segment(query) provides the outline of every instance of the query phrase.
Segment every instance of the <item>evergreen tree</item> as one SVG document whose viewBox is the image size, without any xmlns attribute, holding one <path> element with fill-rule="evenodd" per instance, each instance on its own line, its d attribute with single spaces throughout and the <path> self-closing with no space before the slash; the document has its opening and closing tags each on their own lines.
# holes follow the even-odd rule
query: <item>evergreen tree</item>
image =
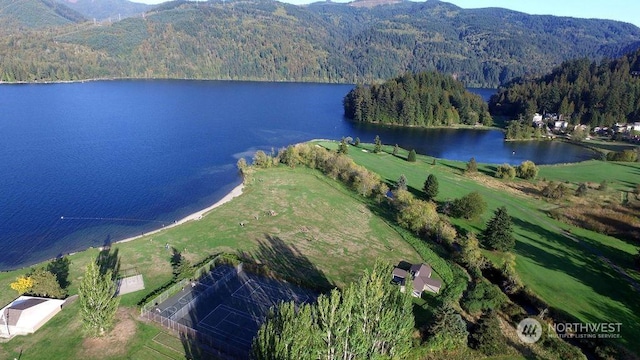
<svg viewBox="0 0 640 360">
<path fill-rule="evenodd" d="M 396 183 L 396 190 L 402 190 L 406 191 L 407 189 L 407 180 L 405 175 L 403 174 L 400 176 Z"/>
<path fill-rule="evenodd" d="M 337 149 L 338 154 L 342 154 L 347 155 L 349 150 L 348 144 L 346 139 L 343 137 L 339 145 L 338 150 Z"/>
<path fill-rule="evenodd" d="M 505 339 L 501 331 L 500 322 L 494 310 L 489 310 L 480 317 L 473 333 L 471 336 L 471 343 L 472 347 L 480 351 L 487 356 L 492 356 L 502 354 L 505 349 Z"/>
<path fill-rule="evenodd" d="M 408 162 L 416 162 L 416 153 L 414 149 L 412 149 L 409 153 L 407 159 Z"/>
<path fill-rule="evenodd" d="M 110 270 L 104 275 L 101 275 L 99 268 L 96 263 L 90 262 L 85 272 L 79 287 L 79 295 L 80 311 L 83 324 L 88 334 L 92 336 L 103 336 L 113 325 L 120 298 L 115 296 L 116 289 L 116 285 L 112 278 L 112 274 Z"/>
<path fill-rule="evenodd" d="M 450 305 L 445 304 L 435 312 L 433 321 L 429 328 L 429 333 L 430 337 L 428 341 L 429 346 L 432 350 L 441 351 L 452 351 L 466 346 L 469 333 L 467 330 L 467 324 L 462 318 L 460 314 L 455 311 Z"/>
<path fill-rule="evenodd" d="M 426 199 L 429 200 L 433 200 L 437 195 L 439 191 L 439 184 L 437 179 L 435 175 L 431 174 L 430 174 L 427 178 L 424 184 L 423 190 L 425 194 Z"/>
<path fill-rule="evenodd" d="M 465 172 L 468 173 L 476 173 L 478 170 L 477 163 L 474 156 L 473 156 L 467 164 Z"/>
<path fill-rule="evenodd" d="M 399 151 L 399 147 L 398 144 L 395 144 L 392 154 L 392 155 L 397 156 Z"/>
<path fill-rule="evenodd" d="M 380 153 L 382 150 L 382 143 L 378 135 L 377 134 L 374 140 L 374 153 Z"/>
<path fill-rule="evenodd" d="M 506 207 L 502 206 L 495 210 L 494 215 L 489 221 L 486 228 L 482 234 L 482 239 L 485 246 L 493 250 L 506 251 L 512 250 L 515 245 L 515 239 L 512 234 L 512 225 L 511 218 L 507 212 Z"/>
<path fill-rule="evenodd" d="M 360 141 L 359 137 L 356 137 L 354 142 L 354 146 L 358 146 L 360 145 Z"/>
</svg>

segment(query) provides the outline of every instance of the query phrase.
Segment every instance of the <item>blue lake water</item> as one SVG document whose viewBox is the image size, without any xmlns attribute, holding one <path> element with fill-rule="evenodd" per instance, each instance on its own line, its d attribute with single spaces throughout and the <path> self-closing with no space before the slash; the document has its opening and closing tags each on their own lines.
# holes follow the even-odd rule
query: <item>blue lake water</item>
<svg viewBox="0 0 640 360">
<path fill-rule="evenodd" d="M 528 158 L 539 164 L 571 162 L 589 159 L 594 154 L 582 148 L 558 142 L 504 143 L 500 131 L 400 129 L 353 124 L 343 118 L 342 99 L 353 86 L 349 85 L 321 84 L 154 80 L 150 81 L 109 81 L 63 84 L 0 85 L 0 226 L 0 270 L 22 267 L 63 254 L 114 241 L 149 231 L 211 205 L 241 181 L 234 166 L 240 157 L 249 158 L 258 149 L 269 151 L 294 143 L 316 138 L 339 139 L 343 136 L 358 137 L 368 143 L 378 134 L 384 143 L 395 144 L 437 157 L 467 161 L 473 155 L 479 162 L 518 163 Z M 476 90 L 486 98 L 491 93 L 486 90 Z"/>
</svg>

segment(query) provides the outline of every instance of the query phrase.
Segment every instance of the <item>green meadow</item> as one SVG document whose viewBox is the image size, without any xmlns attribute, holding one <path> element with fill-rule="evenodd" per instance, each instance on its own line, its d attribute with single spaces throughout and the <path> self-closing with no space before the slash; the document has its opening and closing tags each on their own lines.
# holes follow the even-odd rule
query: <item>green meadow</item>
<svg viewBox="0 0 640 360">
<path fill-rule="evenodd" d="M 640 277 L 633 264 L 633 257 L 638 251 L 637 245 L 590 231 L 569 226 L 553 219 L 545 212 L 554 205 L 518 190 L 518 183 L 527 183 L 522 180 L 512 180 L 513 187 L 506 182 L 492 177 L 496 165 L 479 164 L 479 173 L 472 176 L 463 174 L 467 163 L 437 159 L 426 156 L 418 156 L 416 163 L 406 162 L 407 150 L 401 150 L 396 156 L 392 155 L 392 147 L 384 147 L 382 153 L 373 154 L 373 145 L 362 143 L 360 147 L 350 146 L 349 155 L 357 163 L 377 173 L 392 186 L 402 173 L 406 176 L 409 190 L 420 196 L 423 185 L 428 175 L 433 173 L 438 178 L 440 191 L 435 202 L 444 203 L 474 191 L 480 193 L 488 203 L 488 209 L 481 218 L 473 221 L 453 219 L 453 223 L 466 231 L 481 232 L 497 207 L 506 206 L 513 220 L 516 240 L 516 268 L 524 284 L 551 307 L 584 322 L 623 322 L 621 343 L 636 352 L 640 352 L 640 343 L 634 340 L 640 337 L 640 304 L 637 300 L 638 296 L 626 278 L 609 265 L 607 260 L 619 267 L 637 281 Z M 633 188 L 640 180 L 640 163 L 627 164 L 591 161 L 584 163 L 565 165 L 542 166 L 538 178 L 577 183 L 587 181 L 595 183 L 605 180 L 612 184 L 612 189 Z M 486 256 L 498 264 L 501 260 L 501 254 L 487 251 Z M 337 143 L 321 142 L 322 146 L 332 149 L 337 147 Z"/>
<path fill-rule="evenodd" d="M 99 340 L 83 340 L 77 302 L 71 304 L 50 322 L 33 335 L 18 337 L 0 345 L 0 358 L 43 359 L 95 358 L 114 359 L 128 359 L 185 358 L 184 349 L 178 339 L 169 337 L 156 326 L 138 320 L 137 304 L 154 290 L 170 282 L 172 275 L 170 252 L 165 249 L 166 244 L 176 248 L 194 265 L 211 255 L 223 252 L 243 253 L 266 265 L 276 273 L 289 279 L 321 288 L 344 285 L 355 280 L 378 258 L 393 264 L 401 261 L 418 262 L 421 258 L 396 230 L 373 212 L 362 199 L 340 184 L 310 169 L 280 167 L 264 170 L 256 170 L 247 179 L 242 195 L 215 209 L 202 218 L 137 240 L 113 245 L 110 252 L 119 254 L 121 270 L 135 269 L 144 276 L 145 290 L 122 296 L 118 324 L 114 333 L 127 336 L 111 335 Z M 76 293 L 86 265 L 98 257 L 99 249 L 90 249 L 70 256 L 71 264 L 69 271 L 70 293 Z M 0 304 L 8 303 L 17 295 L 8 285 L 27 269 L 0 273 Z"/>
</svg>

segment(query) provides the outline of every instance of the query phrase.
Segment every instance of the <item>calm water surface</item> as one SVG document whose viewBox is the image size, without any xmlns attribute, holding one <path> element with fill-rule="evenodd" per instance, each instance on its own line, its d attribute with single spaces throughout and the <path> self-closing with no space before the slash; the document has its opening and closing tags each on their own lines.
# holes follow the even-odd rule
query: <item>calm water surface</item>
<svg viewBox="0 0 640 360">
<path fill-rule="evenodd" d="M 250 158 L 257 149 L 268 150 L 315 138 L 338 139 L 343 136 L 357 137 L 368 143 L 378 134 L 385 143 L 395 144 L 437 157 L 464 160 L 474 156 L 479 162 L 517 163 L 528 158 L 539 164 L 580 161 L 593 157 L 588 150 L 562 143 L 504 143 L 500 131 L 400 129 L 359 125 L 343 120 L 341 100 L 352 85 L 194 81 L 106 81 L 68 84 L 26 85 L 0 85 L 0 198 L 0 271 L 24 266 L 63 254 L 153 230 L 212 204 L 240 182 L 234 165 L 240 157 Z M 485 98 L 491 94 L 480 89 Z"/>
</svg>

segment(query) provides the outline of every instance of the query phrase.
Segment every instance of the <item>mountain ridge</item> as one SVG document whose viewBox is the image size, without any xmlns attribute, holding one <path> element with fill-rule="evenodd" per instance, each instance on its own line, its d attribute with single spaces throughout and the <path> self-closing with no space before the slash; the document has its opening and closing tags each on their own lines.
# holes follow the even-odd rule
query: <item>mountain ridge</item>
<svg viewBox="0 0 640 360">
<path fill-rule="evenodd" d="M 640 46 L 640 29 L 630 24 L 607 20 L 582 19 L 529 15 L 509 10 L 463 9 L 445 2 L 431 1 L 420 3 L 407 2 L 371 7 L 361 7 L 323 2 L 300 6 L 272 1 L 224 1 L 194 2 L 174 1 L 155 6 L 143 15 L 94 26 L 88 24 L 57 27 L 55 31 L 12 34 L 12 44 L 0 38 L 0 50 L 28 62 L 17 63 L 8 56 L 0 57 L 0 81 L 49 81 L 107 77 L 134 78 L 182 78 L 279 81 L 311 81 L 352 83 L 381 81 L 404 73 L 435 70 L 451 74 L 468 86 L 495 87 L 515 77 L 544 73 L 568 59 L 586 57 L 595 60 L 618 57 L 626 50 L 632 50 Z M 50 52 L 35 51 L 44 47 Z"/>
</svg>

